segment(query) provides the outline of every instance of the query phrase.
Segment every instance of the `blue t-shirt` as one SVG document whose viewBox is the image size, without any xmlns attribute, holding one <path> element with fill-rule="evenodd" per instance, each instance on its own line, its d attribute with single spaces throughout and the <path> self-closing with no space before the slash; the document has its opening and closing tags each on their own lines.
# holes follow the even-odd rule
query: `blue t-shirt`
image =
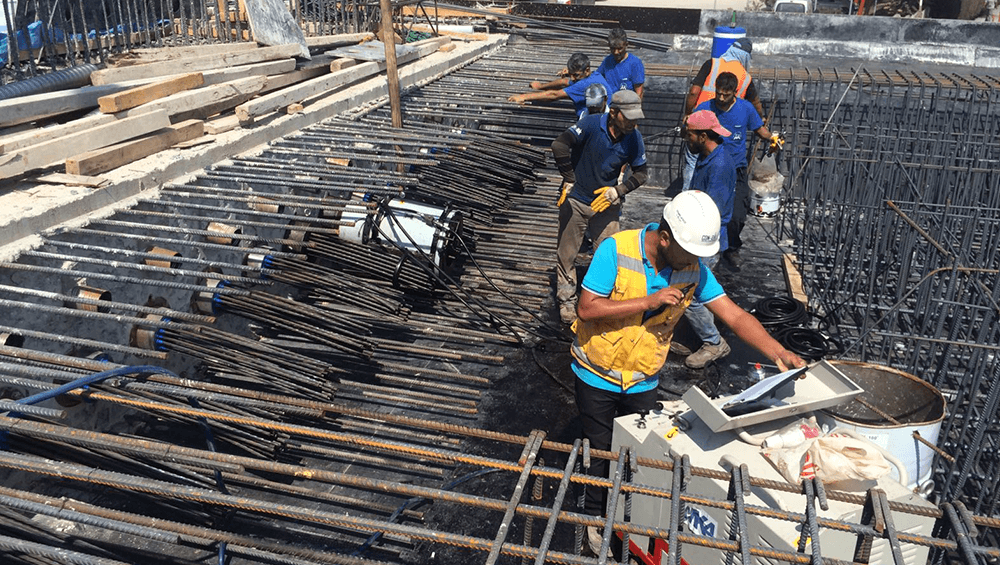
<svg viewBox="0 0 1000 565">
<path fill-rule="evenodd" d="M 570 85 L 563 89 L 572 101 L 575 108 L 576 116 L 578 120 L 583 117 L 583 112 L 587 110 L 586 101 L 586 90 L 591 84 L 598 83 L 603 85 L 610 96 L 613 91 L 601 74 L 597 73 L 592 73 L 587 77 L 571 83 Z"/>
<path fill-rule="evenodd" d="M 585 290 L 602 297 L 608 297 L 613 289 L 617 274 L 617 244 L 614 238 L 606 238 L 595 252 L 590 266 L 581 284 Z M 700 270 L 700 279 L 694 293 L 694 298 L 703 303 L 708 303 L 724 295 L 724 290 L 703 261 L 699 260 Z M 647 283 L 647 296 L 669 286 L 672 268 L 668 266 L 659 272 L 655 271 L 653 265 L 647 258 L 645 252 L 645 244 L 640 244 Z M 620 388 L 603 379 L 581 365 L 574 359 L 571 367 L 577 377 L 590 386 L 603 390 L 621 392 Z M 629 394 L 650 391 L 657 386 L 657 379 L 652 378 L 635 385 L 627 390 Z M 648 230 L 658 228 L 658 223 L 650 223 L 640 231 L 638 236 L 643 242 Z M 647 312 L 644 318 L 651 313 Z"/>
<path fill-rule="evenodd" d="M 597 70 L 597 74 L 601 74 L 610 86 L 609 96 L 619 90 L 635 90 L 635 86 L 645 84 L 645 72 L 642 60 L 630 52 L 621 63 L 616 62 L 613 54 L 606 56 Z"/>
<path fill-rule="evenodd" d="M 574 186 L 569 196 L 588 205 L 596 198 L 594 191 L 602 187 L 617 185 L 617 180 L 623 165 L 628 163 L 633 169 L 647 163 L 644 144 L 638 129 L 634 129 L 616 142 L 612 141 L 607 125 L 609 114 L 587 116 L 568 129 L 574 138 L 573 149 L 579 148 L 579 159 L 574 167 L 575 177 Z"/>
<path fill-rule="evenodd" d="M 744 168 L 748 166 L 747 147 L 747 141 L 751 134 L 764 125 L 763 121 L 752 103 L 737 97 L 729 110 L 724 112 L 719 109 L 714 99 L 703 102 L 696 107 L 695 111 L 704 110 L 710 110 L 716 114 L 721 125 L 731 131 L 732 135 L 724 138 L 723 144 L 737 168 Z"/>
<path fill-rule="evenodd" d="M 724 146 L 720 145 L 707 157 L 699 156 L 691 181 L 689 189 L 702 191 L 706 193 L 712 198 L 719 210 L 721 218 L 720 243 L 720 253 L 728 248 L 728 236 L 727 225 L 731 219 L 733 211 L 733 204 L 736 182 L 736 170 L 732 160 Z"/>
</svg>

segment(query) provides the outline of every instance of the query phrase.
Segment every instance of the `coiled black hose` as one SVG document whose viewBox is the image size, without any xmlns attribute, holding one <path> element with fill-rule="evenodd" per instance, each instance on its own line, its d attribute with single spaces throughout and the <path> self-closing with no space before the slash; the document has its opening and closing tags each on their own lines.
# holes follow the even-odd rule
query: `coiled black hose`
<svg viewBox="0 0 1000 565">
<path fill-rule="evenodd" d="M 843 352 L 843 347 L 838 341 L 814 329 L 806 327 L 786 327 L 773 332 L 773 337 L 787 349 L 795 353 L 807 361 L 817 361 L 829 355 L 835 355 Z"/>
<path fill-rule="evenodd" d="M 809 317 L 806 307 L 801 302 L 788 297 L 776 296 L 761 299 L 756 302 L 750 313 L 756 317 L 764 326 L 770 329 L 781 327 L 794 326 L 806 323 Z"/>
</svg>

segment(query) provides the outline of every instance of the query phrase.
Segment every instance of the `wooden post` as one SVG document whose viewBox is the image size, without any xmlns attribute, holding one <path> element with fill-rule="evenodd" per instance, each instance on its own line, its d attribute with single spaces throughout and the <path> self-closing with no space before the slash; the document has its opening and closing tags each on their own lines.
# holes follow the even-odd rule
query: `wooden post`
<svg viewBox="0 0 1000 565">
<path fill-rule="evenodd" d="M 395 35 L 392 23 L 392 17 L 391 0 L 380 0 L 382 27 L 382 37 L 385 47 L 388 86 L 390 101 L 392 125 L 395 128 L 402 128 L 401 97 L 397 66 L 395 46 Z"/>
</svg>

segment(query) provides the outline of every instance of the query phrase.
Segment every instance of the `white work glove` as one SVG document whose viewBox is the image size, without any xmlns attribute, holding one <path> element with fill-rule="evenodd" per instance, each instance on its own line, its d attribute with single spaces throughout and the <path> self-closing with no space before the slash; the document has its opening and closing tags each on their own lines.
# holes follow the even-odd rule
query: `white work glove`
<svg viewBox="0 0 1000 565">
<path fill-rule="evenodd" d="M 557 200 L 556 207 L 561 207 L 564 202 L 569 194 L 573 190 L 574 183 L 566 181 L 563 181 L 561 188 L 560 195 Z"/>
<path fill-rule="evenodd" d="M 621 199 L 617 187 L 603 187 L 594 191 L 596 198 L 591 202 L 591 207 L 594 212 L 601 212 L 612 206 L 620 204 Z"/>
</svg>

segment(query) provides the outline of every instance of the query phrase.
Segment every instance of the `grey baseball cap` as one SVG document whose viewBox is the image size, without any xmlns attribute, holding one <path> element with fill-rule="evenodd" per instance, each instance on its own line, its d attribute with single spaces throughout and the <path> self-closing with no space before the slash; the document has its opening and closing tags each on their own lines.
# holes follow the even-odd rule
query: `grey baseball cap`
<svg viewBox="0 0 1000 565">
<path fill-rule="evenodd" d="M 636 120 L 644 118 L 640 99 L 637 93 L 631 90 L 619 90 L 612 95 L 610 107 L 617 109 L 627 118 L 631 120 Z"/>
</svg>

